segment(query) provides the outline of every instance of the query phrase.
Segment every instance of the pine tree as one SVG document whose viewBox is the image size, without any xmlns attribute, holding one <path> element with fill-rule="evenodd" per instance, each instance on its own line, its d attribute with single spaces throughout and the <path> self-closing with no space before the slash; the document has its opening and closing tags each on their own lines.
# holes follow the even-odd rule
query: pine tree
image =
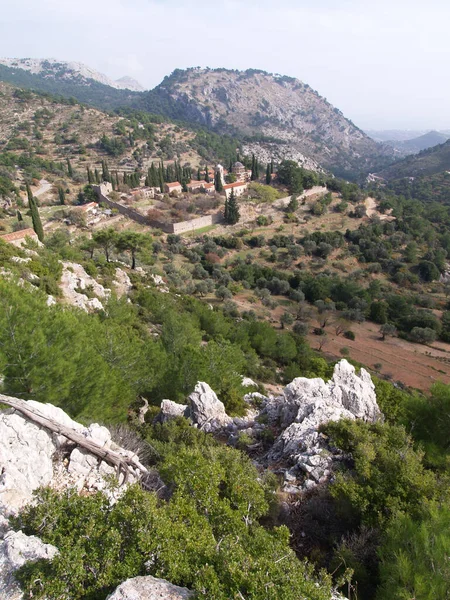
<svg viewBox="0 0 450 600">
<path fill-rule="evenodd" d="M 269 163 L 267 164 L 266 173 L 266 183 L 268 186 L 271 182 L 271 167 Z"/>
<path fill-rule="evenodd" d="M 237 224 L 240 218 L 240 213 L 239 208 L 236 197 L 232 188 L 228 201 L 226 210 L 227 214 L 225 218 L 226 222 L 231 225 Z"/>
<path fill-rule="evenodd" d="M 58 191 L 59 201 L 60 205 L 65 205 L 65 192 L 63 188 L 59 186 Z"/>
<path fill-rule="evenodd" d="M 73 171 L 70 160 L 71 159 L 67 158 L 67 163 L 68 173 L 69 177 L 73 177 Z"/>
<path fill-rule="evenodd" d="M 32 220 L 33 228 L 39 240 L 39 241 L 43 242 L 44 238 L 44 232 L 38 209 L 36 202 L 33 196 L 29 185 L 27 183 L 26 186 L 27 193 L 29 206 Z"/>
<path fill-rule="evenodd" d="M 223 191 L 223 186 L 221 178 L 220 173 L 218 170 L 215 174 L 215 182 L 214 180 L 215 186 L 215 191 L 219 193 Z"/>
</svg>

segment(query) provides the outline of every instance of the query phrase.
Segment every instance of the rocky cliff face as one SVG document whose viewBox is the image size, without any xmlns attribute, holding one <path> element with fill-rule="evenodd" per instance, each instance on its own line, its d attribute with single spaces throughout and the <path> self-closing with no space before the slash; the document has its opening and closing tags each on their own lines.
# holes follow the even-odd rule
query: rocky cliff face
<svg viewBox="0 0 450 600">
<path fill-rule="evenodd" d="M 212 127 L 220 131 L 236 132 L 256 139 L 248 148 L 264 158 L 293 158 L 310 167 L 315 164 L 340 172 L 369 169 L 383 161 L 385 156 L 393 154 L 392 150 L 384 147 L 374 141 L 347 119 L 325 99 L 307 85 L 296 79 L 253 70 L 242 72 L 223 69 L 189 69 L 185 71 L 177 70 L 156 88 L 148 93 L 147 100 L 149 108 L 161 109 L 175 117 Z"/>
</svg>

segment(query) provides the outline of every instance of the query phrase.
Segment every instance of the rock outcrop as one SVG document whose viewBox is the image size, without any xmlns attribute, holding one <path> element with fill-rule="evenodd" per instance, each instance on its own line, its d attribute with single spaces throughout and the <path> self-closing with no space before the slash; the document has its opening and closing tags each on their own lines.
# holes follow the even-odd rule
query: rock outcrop
<svg viewBox="0 0 450 600">
<path fill-rule="evenodd" d="M 0 515 L 14 514 L 31 500 L 33 491 L 39 487 L 49 485 L 60 488 L 75 487 L 79 490 L 84 488 L 88 490 L 105 490 L 105 476 L 116 474 L 114 467 L 83 449 L 78 447 L 62 435 L 58 435 L 28 420 L 18 412 L 10 410 L 0 414 Z M 80 434 L 87 440 L 91 440 L 103 448 L 115 451 L 122 455 L 132 457 L 136 455 L 114 444 L 108 429 L 95 423 L 86 427 L 74 421 L 61 409 L 49 404 L 43 404 L 30 400 L 24 404 L 40 414 Z M 124 475 L 120 474 L 120 480 L 123 481 Z M 64 460 L 56 459 L 66 456 Z M 128 480 L 133 481 L 133 475 Z"/>
<path fill-rule="evenodd" d="M 320 425 L 342 419 L 361 419 L 372 423 L 380 419 L 382 415 L 377 403 L 374 385 L 368 372 L 362 369 L 359 376 L 355 373 L 355 368 L 343 359 L 335 367 L 332 379 L 326 383 L 321 379 L 296 378 L 285 388 L 283 396 L 268 399 L 263 410 L 270 424 L 282 426 L 283 430 L 275 441 L 267 456 L 267 463 L 273 463 L 283 461 L 292 467 L 285 471 L 286 491 L 297 491 L 295 483 L 300 479 L 304 479 L 303 487 L 311 487 L 328 479 L 335 458 L 327 446 L 325 438 L 319 432 Z"/>
<path fill-rule="evenodd" d="M 102 310 L 103 306 L 99 298 L 106 299 L 110 296 L 111 290 L 100 285 L 95 279 L 88 275 L 82 266 L 76 263 L 67 262 L 63 262 L 63 271 L 61 277 L 61 289 L 66 302 L 87 312 L 98 310 Z M 84 291 L 94 295 L 94 297 L 89 297 Z"/>
<path fill-rule="evenodd" d="M 220 432 L 228 437 L 228 443 L 235 446 L 243 434 L 255 442 L 252 448 L 263 447 L 258 442 L 264 435 L 264 430 L 279 433 L 273 444 L 264 456 L 259 456 L 258 460 L 267 467 L 277 464 L 277 469 L 284 474 L 285 482 L 284 487 L 285 491 L 294 493 L 314 486 L 325 481 L 331 476 L 334 463 L 342 457 L 338 452 L 328 447 L 326 437 L 319 432 L 320 426 L 328 422 L 343 419 L 361 419 L 368 422 L 375 422 L 383 418 L 377 403 L 374 385 L 368 372 L 362 368 L 358 376 L 354 367 L 344 359 L 335 365 L 332 379 L 327 382 L 320 378 L 311 379 L 297 378 L 287 385 L 281 395 L 268 397 L 256 392 L 246 394 L 244 398 L 249 405 L 246 416 L 232 419 L 227 415 L 223 404 L 207 383 L 199 382 L 188 400 L 188 406 L 164 400 L 161 405 L 160 420 L 165 421 L 178 415 L 191 419 L 192 423 L 207 432 Z M 251 408 L 256 404 L 260 409 Z"/>
<path fill-rule="evenodd" d="M 45 544 L 38 538 L 34 536 L 27 536 L 21 531 L 15 532 L 10 530 L 0 543 L 0 598 L 3 600 L 21 600 L 23 596 L 19 586 L 14 577 L 14 573 L 27 562 L 32 562 L 41 559 L 51 560 L 58 552 L 57 548 L 49 544 Z"/>
<path fill-rule="evenodd" d="M 218 398 L 216 394 L 206 382 L 198 382 L 194 390 L 189 397 L 190 416 L 192 420 L 198 427 L 207 432 L 217 430 L 229 424 L 232 420 L 226 413 L 224 405 Z"/>
<path fill-rule="evenodd" d="M 151 576 L 142 576 L 127 580 L 118 587 L 112 594 L 108 596 L 107 600 L 148 600 L 155 599 L 162 600 L 187 600 L 193 597 L 193 593 L 186 588 L 176 586 L 162 579 L 158 579 Z"/>
</svg>

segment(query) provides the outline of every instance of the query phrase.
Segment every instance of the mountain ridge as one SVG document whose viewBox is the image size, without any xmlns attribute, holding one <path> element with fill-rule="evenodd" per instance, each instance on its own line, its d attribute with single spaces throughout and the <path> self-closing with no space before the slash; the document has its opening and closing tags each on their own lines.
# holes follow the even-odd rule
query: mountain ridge
<svg viewBox="0 0 450 600">
<path fill-rule="evenodd" d="M 100 72 L 80 62 L 74 61 L 63 61 L 52 58 L 35 59 L 31 58 L 6 58 L 0 58 L 0 64 L 13 69 L 16 68 L 27 71 L 35 75 L 42 75 L 47 78 L 52 78 L 61 77 L 68 79 L 80 77 L 85 80 L 85 84 L 89 85 L 88 80 L 92 80 L 115 89 L 126 89 L 132 91 L 140 92 L 144 91 L 144 87 L 138 82 L 131 77 L 125 76 L 117 80 L 112 79 Z"/>
</svg>

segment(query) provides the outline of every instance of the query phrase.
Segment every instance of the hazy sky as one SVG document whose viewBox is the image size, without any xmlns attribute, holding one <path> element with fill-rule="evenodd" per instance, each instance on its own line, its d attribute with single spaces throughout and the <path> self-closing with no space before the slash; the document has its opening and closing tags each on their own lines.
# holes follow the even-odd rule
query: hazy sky
<svg viewBox="0 0 450 600">
<path fill-rule="evenodd" d="M 242 69 L 256 68 L 297 77 L 310 85 L 362 128 L 408 128 L 415 129 L 450 128 L 450 38 L 448 31 L 450 20 L 450 2 L 443 0 L 226 0 L 220 2 L 198 0 L 2 0 L 0 23 L 0 57 L 54 58 L 83 62 L 113 78 L 130 75 L 149 88 L 158 84 L 164 76 L 177 68 L 196 66 L 222 67 Z"/>
</svg>

